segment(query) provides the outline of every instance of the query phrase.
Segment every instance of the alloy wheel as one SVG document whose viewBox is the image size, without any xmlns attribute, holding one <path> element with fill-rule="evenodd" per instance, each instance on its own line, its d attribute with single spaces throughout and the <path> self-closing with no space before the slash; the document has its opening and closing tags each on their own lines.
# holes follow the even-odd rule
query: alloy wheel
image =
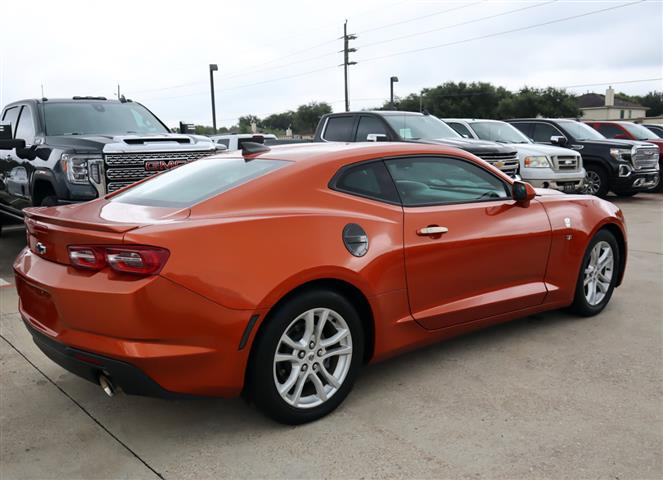
<svg viewBox="0 0 663 480">
<path fill-rule="evenodd" d="M 601 179 L 600 175 L 596 172 L 592 170 L 587 170 L 583 189 L 585 194 L 596 195 L 600 191 L 601 187 Z"/>
<path fill-rule="evenodd" d="M 585 269 L 584 274 L 583 285 L 585 298 L 590 306 L 597 306 L 605 297 L 609 290 L 614 272 L 614 254 L 611 245 L 605 241 L 599 241 L 591 250 L 589 261 Z"/>
<path fill-rule="evenodd" d="M 303 409 L 316 407 L 324 403 L 340 389 L 350 369 L 352 358 L 352 335 L 347 323 L 340 314 L 328 308 L 315 308 L 302 313 L 290 323 L 278 342 L 273 362 L 273 373 L 275 385 L 280 396 L 291 406 Z"/>
</svg>

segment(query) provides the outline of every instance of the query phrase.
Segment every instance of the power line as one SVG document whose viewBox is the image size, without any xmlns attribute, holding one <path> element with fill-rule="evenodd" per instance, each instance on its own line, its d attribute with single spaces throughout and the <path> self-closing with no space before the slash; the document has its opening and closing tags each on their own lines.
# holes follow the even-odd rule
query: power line
<svg viewBox="0 0 663 480">
<path fill-rule="evenodd" d="M 558 19 L 540 23 L 493 33 L 456 41 L 403 51 L 390 54 L 372 57 L 366 59 L 362 59 L 362 62 L 368 62 L 412 53 L 416 53 L 429 50 L 446 47 L 494 37 L 527 30 L 571 20 L 597 14 L 630 6 L 645 2 L 647 0 L 637 0 L 637 1 L 592 11 L 581 14 L 565 17 Z"/>
<path fill-rule="evenodd" d="M 663 77 L 659 77 L 657 78 L 641 79 L 621 81 L 609 82 L 596 83 L 590 84 L 582 84 L 559 87 L 565 89 L 588 87 L 595 86 L 613 85 L 626 84 L 639 83 L 643 83 L 657 81 L 662 81 Z"/>
<path fill-rule="evenodd" d="M 392 23 L 391 24 L 381 25 L 357 32 L 360 34 L 371 32 L 382 29 L 415 21 L 422 19 L 425 19 L 442 14 L 467 8 L 483 3 L 488 0 L 481 0 L 476 2 L 447 9 L 408 19 Z"/>
<path fill-rule="evenodd" d="M 560 0 L 550 0 L 545 2 L 518 8 L 497 14 L 491 15 L 470 20 L 433 29 L 410 34 L 378 41 L 362 45 L 358 48 L 365 48 L 373 46 L 413 37 L 423 35 L 470 24 L 482 21 L 496 18 L 514 13 L 523 11 L 539 7 L 559 1 Z"/>
</svg>

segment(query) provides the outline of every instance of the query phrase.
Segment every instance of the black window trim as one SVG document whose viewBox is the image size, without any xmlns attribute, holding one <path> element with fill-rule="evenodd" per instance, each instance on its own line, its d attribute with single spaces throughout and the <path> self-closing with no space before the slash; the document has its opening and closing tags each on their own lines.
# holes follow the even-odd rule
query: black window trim
<svg viewBox="0 0 663 480">
<path fill-rule="evenodd" d="M 353 196 L 364 198 L 386 204 L 399 206 L 403 208 L 415 208 L 437 206 L 461 205 L 513 200 L 512 193 L 512 185 L 502 178 L 496 175 L 482 165 L 467 159 L 451 155 L 429 154 L 408 154 L 364 160 L 345 165 L 336 172 L 328 184 L 328 188 L 332 190 Z M 468 163 L 480 169 L 489 174 L 498 180 L 503 184 L 507 197 L 498 199 L 490 198 L 482 200 L 480 199 L 469 201 L 447 202 L 437 202 L 408 206 L 404 204 L 394 180 L 385 162 L 391 160 L 397 160 L 413 158 L 420 158 L 420 157 L 443 158 L 458 160 Z M 393 183 L 399 202 L 394 202 L 378 197 L 366 195 L 340 188 L 337 185 L 339 179 L 347 170 L 363 164 L 375 163 L 382 162 Z"/>
<path fill-rule="evenodd" d="M 356 133 L 358 121 L 358 116 L 354 114 L 349 113 L 347 114 L 333 114 L 326 117 L 321 131 L 320 138 L 323 142 L 328 142 L 353 143 L 356 136 Z M 350 140 L 343 141 L 337 140 L 329 140 L 324 137 L 327 131 L 328 123 L 330 119 L 339 118 L 342 117 L 351 117 L 352 121 Z"/>
</svg>

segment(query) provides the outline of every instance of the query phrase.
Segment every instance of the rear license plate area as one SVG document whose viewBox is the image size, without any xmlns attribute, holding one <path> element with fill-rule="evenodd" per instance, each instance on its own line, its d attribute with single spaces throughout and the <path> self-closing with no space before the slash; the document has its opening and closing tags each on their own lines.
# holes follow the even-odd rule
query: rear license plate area
<svg viewBox="0 0 663 480">
<path fill-rule="evenodd" d="M 21 276 L 16 275 L 16 286 L 21 302 L 22 309 L 25 314 L 29 316 L 31 321 L 37 322 L 36 326 L 40 326 L 52 332 L 56 332 L 58 325 L 58 314 L 50 294 L 46 291 L 32 285 L 24 280 Z"/>
</svg>

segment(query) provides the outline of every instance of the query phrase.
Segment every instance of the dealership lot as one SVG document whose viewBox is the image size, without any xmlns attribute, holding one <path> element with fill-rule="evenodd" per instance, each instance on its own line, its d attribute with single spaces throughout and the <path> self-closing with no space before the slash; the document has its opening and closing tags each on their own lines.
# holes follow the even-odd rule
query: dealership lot
<svg viewBox="0 0 663 480">
<path fill-rule="evenodd" d="M 241 400 L 206 399 L 169 401 L 129 396 L 105 397 L 97 386 L 73 376 L 48 360 L 34 345 L 16 312 L 17 297 L 13 287 L 0 281 L 1 334 L 0 347 L 0 477 L 5 478 L 138 478 L 259 477 L 334 478 L 381 477 L 455 478 L 459 477 L 516 478 L 568 477 L 659 478 L 663 475 L 663 347 L 661 279 L 663 275 L 663 194 L 640 195 L 627 199 L 610 198 L 624 209 L 629 230 L 630 256 L 625 281 L 602 314 L 584 320 L 560 311 L 538 315 L 446 342 L 366 369 L 346 402 L 333 414 L 313 424 L 292 428 L 270 422 Z M 25 236 L 21 227 L 12 227 L 0 238 L 0 279 L 13 284 L 9 263 L 22 247 Z"/>
</svg>

